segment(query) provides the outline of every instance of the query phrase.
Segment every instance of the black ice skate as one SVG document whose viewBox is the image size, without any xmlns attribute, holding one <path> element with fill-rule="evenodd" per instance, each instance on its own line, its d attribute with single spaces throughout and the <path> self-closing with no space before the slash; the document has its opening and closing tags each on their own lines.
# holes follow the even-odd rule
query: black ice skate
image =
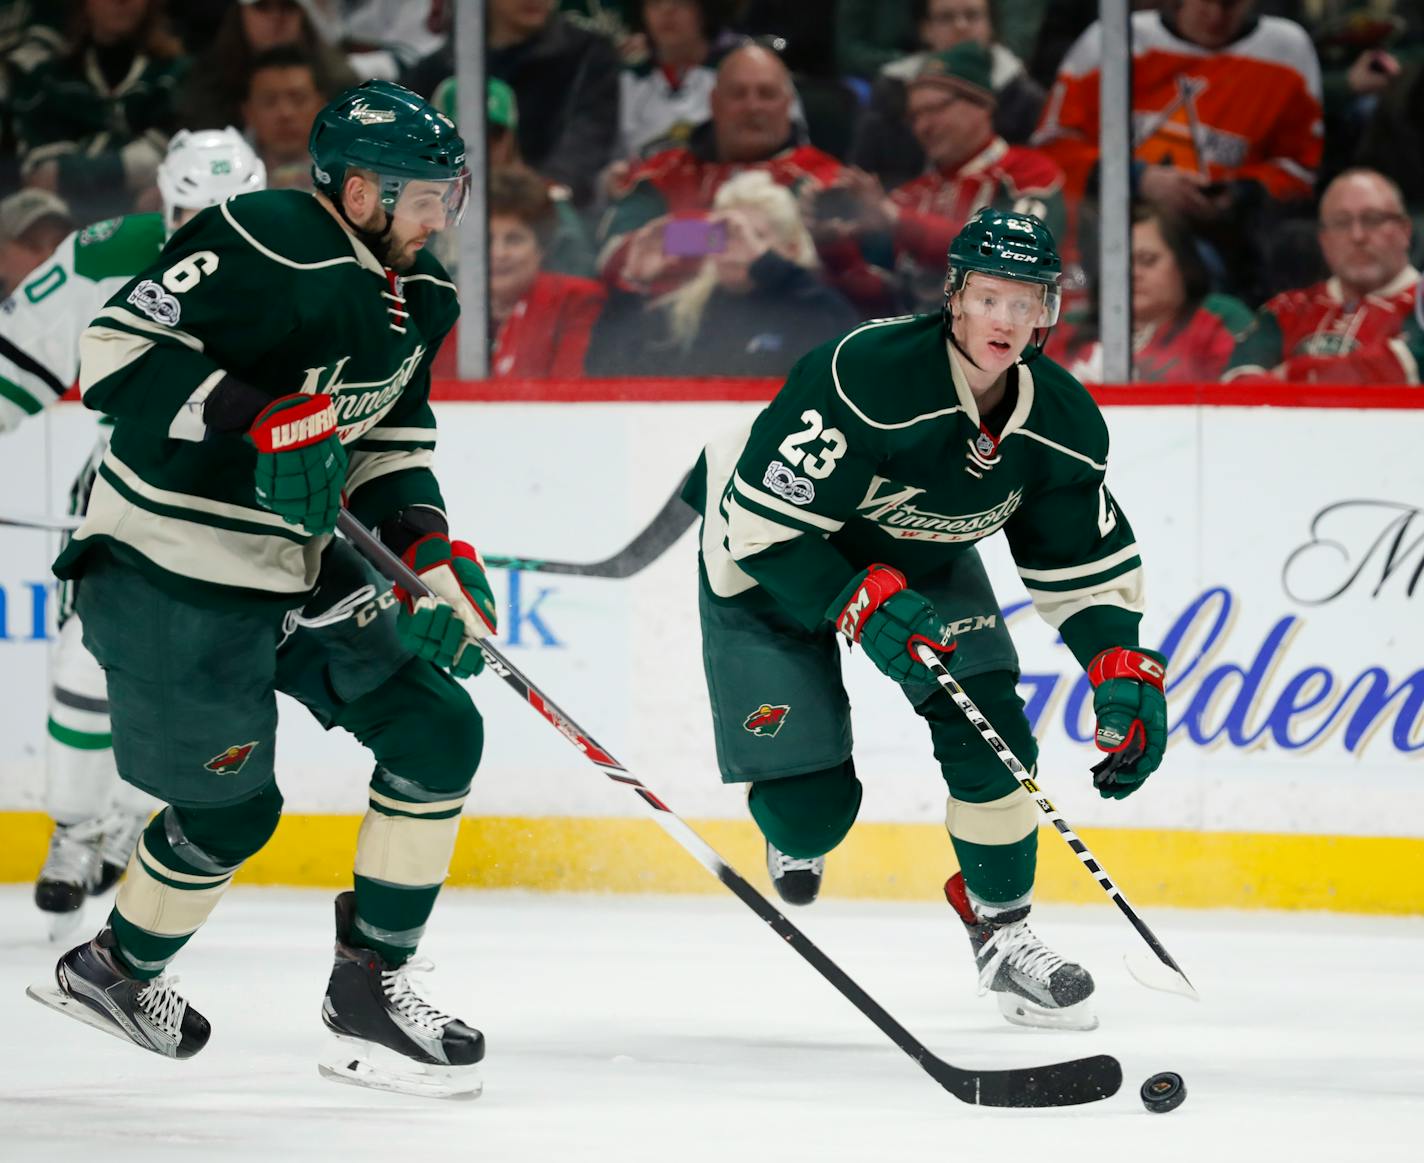
<svg viewBox="0 0 1424 1163">
<path fill-rule="evenodd" d="M 766 847 L 766 857 L 768 873 L 781 900 L 788 904 L 799 906 L 809 905 L 817 899 L 825 869 L 825 856 L 803 859 L 791 857 L 779 851 L 767 840 Z"/>
<path fill-rule="evenodd" d="M 101 890 L 102 868 L 100 846 L 103 836 L 103 819 L 92 819 L 71 825 L 55 824 L 46 861 L 36 881 L 34 893 L 35 904 L 46 916 L 50 939 L 56 941 L 73 939 L 82 924 L 82 907 L 87 896 Z"/>
<path fill-rule="evenodd" d="M 1093 980 L 1086 970 L 1050 950 L 1033 933 L 1027 923 L 1028 905 L 982 920 L 976 914 L 965 888 L 962 873 L 957 873 L 945 883 L 945 896 L 967 928 L 979 972 L 979 993 L 994 992 L 1002 1015 L 1013 1024 L 1035 1027 L 1080 1030 L 1092 1030 L 1099 1024 L 1092 1008 Z"/>
<path fill-rule="evenodd" d="M 478 1064 L 484 1057 L 483 1033 L 434 1008 L 415 992 L 409 975 L 433 968 L 428 959 L 418 958 L 392 969 L 377 952 L 353 944 L 355 893 L 347 891 L 336 897 L 336 939 L 334 967 L 322 1005 L 322 1020 L 335 1037 L 337 1046 L 318 1067 L 322 1076 L 334 1081 L 430 1097 L 472 1099 L 480 1095 L 483 1086 Z"/>
<path fill-rule="evenodd" d="M 148 981 L 132 978 L 115 958 L 113 932 L 106 928 L 90 941 L 65 953 L 57 962 L 54 987 L 47 982 L 29 986 L 26 994 L 45 1005 L 149 1051 L 171 1058 L 187 1059 L 202 1049 L 210 1036 L 210 1024 L 173 989 L 177 979 L 163 975 Z"/>
</svg>

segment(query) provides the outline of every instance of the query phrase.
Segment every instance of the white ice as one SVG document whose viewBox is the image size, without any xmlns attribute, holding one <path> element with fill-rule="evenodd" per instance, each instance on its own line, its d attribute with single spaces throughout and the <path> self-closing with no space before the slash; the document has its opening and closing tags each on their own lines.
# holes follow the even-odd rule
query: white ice
<svg viewBox="0 0 1424 1163">
<path fill-rule="evenodd" d="M 1041 907 L 1036 927 L 1054 946 L 1086 963 L 1098 979 L 1101 1028 L 1089 1034 L 1011 1029 L 975 991 L 966 940 L 946 906 L 824 901 L 793 917 L 840 965 L 937 1054 L 961 1066 L 1029 1065 L 1105 1051 L 1121 1058 L 1127 1082 L 1115 1098 L 1087 1107 L 1022 1113 L 966 1107 L 941 1089 L 746 909 L 730 897 L 654 898 L 446 892 L 422 948 L 437 961 L 430 996 L 487 1033 L 485 1096 L 461 1105 L 338 1086 L 318 1078 L 319 1002 L 329 963 L 331 904 L 327 892 L 235 888 L 175 965 L 184 992 L 213 1022 L 210 1045 L 189 1063 L 165 1062 L 34 1004 L 23 987 L 50 972 L 57 951 L 44 942 L 25 887 L 0 888 L 0 1158 L 17 1161 L 338 1159 L 715 1163 L 868 1160 L 1263 1163 L 1424 1159 L 1424 919 L 1370 919 L 1323 915 L 1149 911 L 1148 920 L 1201 990 L 1201 1004 L 1146 991 L 1129 979 L 1120 958 L 1137 938 L 1111 908 Z M 1147 1114 L 1136 1096 L 1142 1079 L 1165 1068 L 1185 1076 L 1187 1102 L 1168 1115 Z"/>
</svg>

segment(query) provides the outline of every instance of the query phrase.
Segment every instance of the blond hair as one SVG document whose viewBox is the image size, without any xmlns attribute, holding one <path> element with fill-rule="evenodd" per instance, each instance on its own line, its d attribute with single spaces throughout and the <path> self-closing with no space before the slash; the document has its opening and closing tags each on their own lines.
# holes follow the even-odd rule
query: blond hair
<svg viewBox="0 0 1424 1163">
<path fill-rule="evenodd" d="M 763 170 L 749 170 L 736 175 L 721 186 L 714 197 L 712 210 L 755 209 L 765 215 L 773 235 L 773 246 L 790 250 L 790 261 L 809 271 L 818 267 L 815 245 L 801 217 L 794 195 Z M 714 260 L 708 258 L 696 276 L 686 284 L 655 301 L 651 306 L 668 312 L 668 332 L 672 345 L 688 350 L 698 333 L 706 306 L 718 283 Z"/>
</svg>

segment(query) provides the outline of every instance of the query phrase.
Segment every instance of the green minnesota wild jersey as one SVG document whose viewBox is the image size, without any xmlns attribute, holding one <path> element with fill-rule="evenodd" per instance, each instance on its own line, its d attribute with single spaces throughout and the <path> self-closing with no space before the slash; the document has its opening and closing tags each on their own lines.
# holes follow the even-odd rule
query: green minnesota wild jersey
<svg viewBox="0 0 1424 1163">
<path fill-rule="evenodd" d="M 326 536 L 312 538 L 259 505 L 254 492 L 255 449 L 240 434 L 214 435 L 202 423 L 202 402 L 227 373 L 276 397 L 296 392 L 331 394 L 349 459 L 346 493 L 351 510 L 371 525 L 414 503 L 444 508 L 431 466 L 437 428 L 429 400 L 429 365 L 459 313 L 455 288 L 437 261 L 422 252 L 409 272 L 399 275 L 387 269 L 309 193 L 284 190 L 248 193 L 201 212 L 175 234 L 154 264 L 118 290 L 81 338 L 80 388 L 86 405 L 114 416 L 114 436 L 101 464 L 84 523 L 54 566 L 59 577 L 79 577 L 88 551 L 100 545 L 171 593 L 205 605 L 260 600 L 299 605 L 314 584 Z"/>
<path fill-rule="evenodd" d="M 1010 369 L 1012 411 L 996 437 L 982 426 L 974 399 L 937 314 L 872 321 L 802 357 L 773 401 L 744 430 L 706 447 L 702 559 L 709 587 L 718 599 L 733 600 L 759 586 L 809 628 L 825 622 L 830 605 L 858 571 L 878 561 L 901 569 L 912 586 L 1001 529 L 1036 607 L 1083 663 L 1107 647 L 1136 645 L 1143 595 L 1141 563 L 1129 523 L 1104 483 L 1109 439 L 1101 414 L 1084 387 L 1046 357 Z M 697 473 L 688 498 L 697 501 Z"/>
<path fill-rule="evenodd" d="M 129 279 L 154 263 L 165 242 L 162 216 L 155 212 L 101 221 L 66 236 L 48 259 L 38 265 L 0 305 L 0 433 L 59 400 L 77 379 L 80 335 L 109 299 Z"/>
</svg>

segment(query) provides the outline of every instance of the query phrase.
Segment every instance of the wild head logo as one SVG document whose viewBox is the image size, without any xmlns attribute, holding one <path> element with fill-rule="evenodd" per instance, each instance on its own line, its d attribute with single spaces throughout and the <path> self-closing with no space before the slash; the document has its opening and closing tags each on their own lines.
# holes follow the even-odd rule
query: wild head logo
<svg viewBox="0 0 1424 1163">
<path fill-rule="evenodd" d="M 744 729 L 756 736 L 773 737 L 779 732 L 790 710 L 789 705 L 778 705 L 762 704 L 744 720 Z"/>
<path fill-rule="evenodd" d="M 235 774 L 241 770 L 251 754 L 258 745 L 258 741 L 252 741 L 244 744 L 231 746 L 205 763 L 204 768 L 219 775 Z"/>
</svg>

